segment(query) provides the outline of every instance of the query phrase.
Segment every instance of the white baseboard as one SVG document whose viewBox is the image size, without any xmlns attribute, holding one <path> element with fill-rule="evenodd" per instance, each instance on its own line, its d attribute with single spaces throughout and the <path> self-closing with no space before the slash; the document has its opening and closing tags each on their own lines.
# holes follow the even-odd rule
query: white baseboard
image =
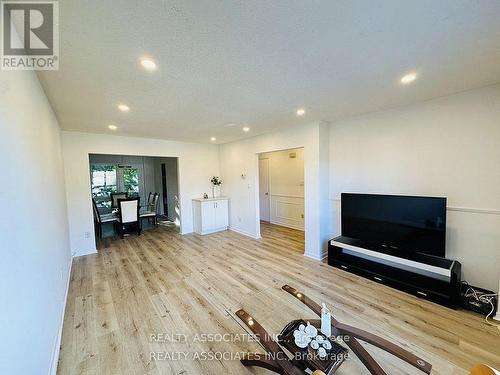
<svg viewBox="0 0 500 375">
<path fill-rule="evenodd" d="M 309 258 L 312 259 L 319 261 L 321 261 L 322 262 L 325 258 L 326 260 L 327 254 L 323 254 L 321 257 L 318 257 L 314 255 L 306 253 L 304 253 L 304 256 Z"/>
<path fill-rule="evenodd" d="M 73 255 L 73 257 L 85 256 L 86 255 L 97 254 L 97 250 L 95 247 L 94 249 L 86 250 L 78 252 L 74 252 Z"/>
<path fill-rule="evenodd" d="M 270 221 L 270 223 L 276 225 L 285 227 L 302 231 L 304 231 L 304 227 L 299 226 L 295 226 L 292 224 L 280 222 L 274 221 Z"/>
<path fill-rule="evenodd" d="M 494 319 L 498 321 L 500 321 L 500 312 L 497 312 L 496 315 L 493 316 L 493 320 Z"/>
<path fill-rule="evenodd" d="M 229 227 L 229 231 L 230 230 L 237 233 L 244 235 L 248 237 L 250 237 L 254 239 L 260 239 L 261 237 L 262 236 L 257 236 L 248 232 L 238 229 L 237 229 L 233 227 Z"/>
<path fill-rule="evenodd" d="M 228 227 L 220 227 L 222 228 L 210 229 L 212 230 L 202 231 L 201 233 L 197 233 L 201 235 L 206 235 L 219 232 L 228 230 Z"/>
<path fill-rule="evenodd" d="M 56 375 L 57 371 L 59 356 L 62 337 L 62 332 L 63 328 L 64 318 L 67 301 L 71 276 L 73 258 L 71 258 L 68 270 L 66 288 L 65 293 L 64 300 L 60 317 L 60 322 L 55 344 L 53 351 L 53 356 L 51 365 L 49 375 Z"/>
</svg>

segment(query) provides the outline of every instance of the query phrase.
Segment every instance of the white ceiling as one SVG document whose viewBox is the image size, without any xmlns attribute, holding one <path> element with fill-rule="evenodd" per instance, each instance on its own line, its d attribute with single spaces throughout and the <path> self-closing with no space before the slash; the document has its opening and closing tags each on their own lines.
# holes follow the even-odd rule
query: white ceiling
<svg viewBox="0 0 500 375">
<path fill-rule="evenodd" d="M 60 71 L 39 73 L 41 82 L 64 129 L 202 142 L 209 142 L 212 135 L 221 143 L 317 120 L 330 121 L 384 108 L 398 106 L 490 84 L 500 82 L 500 0 L 415 0 L 235 1 L 218 1 L 60 0 Z M 148 72 L 141 68 L 138 60 L 143 56 L 152 56 L 159 66 L 155 72 Z M 419 78 L 412 84 L 403 87 L 398 79 L 408 71 L 416 71 Z M 118 103 L 126 103 L 132 110 L 123 114 L 116 107 Z M 296 117 L 295 109 L 305 107 L 308 113 L 302 118 Z M 114 133 L 106 127 L 112 122 L 120 128 Z M 243 125 L 252 128 L 248 134 L 241 131 Z"/>
</svg>

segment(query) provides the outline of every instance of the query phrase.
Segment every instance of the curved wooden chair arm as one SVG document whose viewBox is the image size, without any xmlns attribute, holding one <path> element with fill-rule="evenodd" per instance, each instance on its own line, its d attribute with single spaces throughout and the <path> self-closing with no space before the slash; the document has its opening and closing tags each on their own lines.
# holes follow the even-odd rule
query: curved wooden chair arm
<svg viewBox="0 0 500 375">
<path fill-rule="evenodd" d="M 241 309 L 236 312 L 236 314 L 252 332 L 256 335 L 264 349 L 276 359 L 272 361 L 264 361 L 260 358 L 253 360 L 246 358 L 241 361 L 245 365 L 255 365 L 266 368 L 277 373 L 291 375 L 303 375 L 303 372 L 295 366 L 295 363 L 290 360 L 285 352 L 281 348 L 278 343 L 274 341 L 273 337 L 252 317 L 248 313 L 242 309 Z"/>
<path fill-rule="evenodd" d="M 336 327 L 341 333 L 345 333 L 352 337 L 354 337 L 378 347 L 401 359 L 420 370 L 430 375 L 432 365 L 419 357 L 397 345 L 381 337 L 355 327 L 341 323 L 337 323 Z"/>
</svg>

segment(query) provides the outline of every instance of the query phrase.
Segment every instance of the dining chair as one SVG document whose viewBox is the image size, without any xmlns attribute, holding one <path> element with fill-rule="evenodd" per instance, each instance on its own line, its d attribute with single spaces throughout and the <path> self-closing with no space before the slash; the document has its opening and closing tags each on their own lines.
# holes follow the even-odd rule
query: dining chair
<svg viewBox="0 0 500 375">
<path fill-rule="evenodd" d="M 154 195 L 154 193 L 150 192 L 149 193 L 147 203 L 147 210 L 150 210 L 150 206 L 151 207 Z"/>
<path fill-rule="evenodd" d="M 95 232 L 99 238 L 100 239 L 102 239 L 102 225 L 106 223 L 112 223 L 117 222 L 118 219 L 117 216 L 111 213 L 109 214 L 101 214 L 99 211 L 95 200 L 92 198 L 94 216 L 94 220 Z"/>
<path fill-rule="evenodd" d="M 138 235 L 142 234 L 141 233 L 141 224 L 139 215 L 140 203 L 140 197 L 134 198 L 118 199 L 118 217 L 117 226 L 121 237 L 123 238 L 125 233 L 132 231 L 137 231 Z"/>
<path fill-rule="evenodd" d="M 157 223 L 158 209 L 159 199 L 159 195 L 158 193 L 154 193 L 152 201 L 150 205 L 148 205 L 147 209 L 139 214 L 141 219 L 146 218 L 148 218 L 148 220 L 153 219 L 153 223 L 156 227 Z"/>
<path fill-rule="evenodd" d="M 110 195 L 112 207 L 114 209 L 118 208 L 118 200 L 121 199 L 127 199 L 128 197 L 128 193 L 126 192 L 120 192 L 116 193 L 111 193 Z"/>
</svg>

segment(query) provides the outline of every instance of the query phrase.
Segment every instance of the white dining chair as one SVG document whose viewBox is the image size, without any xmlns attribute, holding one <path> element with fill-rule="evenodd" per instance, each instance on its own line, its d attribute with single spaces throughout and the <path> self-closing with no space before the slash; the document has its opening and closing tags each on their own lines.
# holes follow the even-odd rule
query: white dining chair
<svg viewBox="0 0 500 375">
<path fill-rule="evenodd" d="M 155 193 L 149 192 L 147 203 L 147 210 L 150 210 L 151 205 L 152 205 L 154 194 Z"/>
<path fill-rule="evenodd" d="M 119 199 L 118 202 L 118 223 L 117 223 L 120 235 L 123 239 L 125 233 L 132 231 L 137 231 L 138 235 L 142 234 L 141 233 L 141 225 L 139 217 L 140 198 L 129 198 L 125 199 Z"/>
<path fill-rule="evenodd" d="M 157 223 L 157 218 L 159 199 L 159 193 L 154 193 L 152 201 L 150 205 L 149 204 L 146 210 L 140 213 L 140 217 L 141 219 L 146 218 L 148 218 L 148 220 L 153 219 L 153 223 L 156 227 Z"/>
</svg>

